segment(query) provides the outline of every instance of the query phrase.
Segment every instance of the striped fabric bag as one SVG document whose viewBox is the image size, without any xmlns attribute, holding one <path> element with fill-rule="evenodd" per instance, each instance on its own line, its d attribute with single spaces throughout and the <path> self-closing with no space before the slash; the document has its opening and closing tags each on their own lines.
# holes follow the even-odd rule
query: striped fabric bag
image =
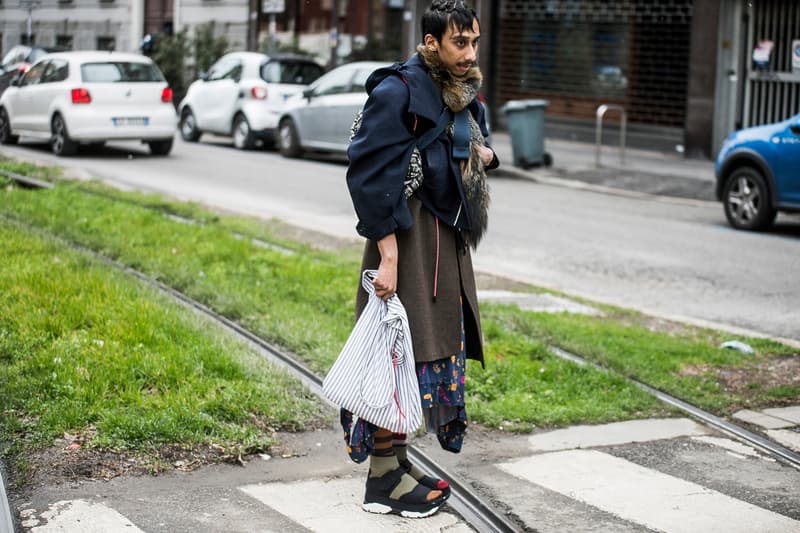
<svg viewBox="0 0 800 533">
<path fill-rule="evenodd" d="M 374 294 L 373 278 L 378 274 L 376 270 L 365 270 L 362 276 L 362 285 L 369 295 L 368 301 L 344 347 L 323 382 L 323 391 L 331 401 L 357 416 L 382 428 L 399 433 L 413 433 L 422 425 L 422 412 L 408 321 L 404 307 L 395 293 L 387 302 Z"/>
</svg>

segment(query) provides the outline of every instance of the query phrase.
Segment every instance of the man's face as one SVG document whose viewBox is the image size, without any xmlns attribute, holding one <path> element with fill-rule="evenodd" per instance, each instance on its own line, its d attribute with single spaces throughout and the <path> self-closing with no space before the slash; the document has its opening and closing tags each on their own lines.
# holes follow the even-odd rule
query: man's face
<svg viewBox="0 0 800 533">
<path fill-rule="evenodd" d="M 474 64 L 476 60 L 480 35 L 480 28 L 477 20 L 473 19 L 472 27 L 461 30 L 451 24 L 444 34 L 440 42 L 430 35 L 426 36 L 426 45 L 437 50 L 441 62 L 454 77 L 463 77 Z"/>
</svg>

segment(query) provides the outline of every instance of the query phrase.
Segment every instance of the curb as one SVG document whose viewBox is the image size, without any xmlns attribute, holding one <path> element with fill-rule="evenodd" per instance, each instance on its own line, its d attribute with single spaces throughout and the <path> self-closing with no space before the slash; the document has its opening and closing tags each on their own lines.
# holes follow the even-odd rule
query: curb
<svg viewBox="0 0 800 533">
<path fill-rule="evenodd" d="M 0 469 L 0 533 L 13 533 L 15 530 L 6 491 L 4 483 L 4 474 L 1 467 Z"/>
<path fill-rule="evenodd" d="M 532 172 L 512 167 L 501 167 L 496 170 L 492 171 L 492 175 L 509 179 L 524 180 L 541 184 L 618 196 L 635 199 L 652 200 L 668 203 L 696 206 L 718 205 L 719 202 L 675 196 L 670 196 L 593 184 L 579 180 L 552 176 L 548 174 L 548 170 L 543 170 L 541 175 L 534 176 Z"/>
</svg>

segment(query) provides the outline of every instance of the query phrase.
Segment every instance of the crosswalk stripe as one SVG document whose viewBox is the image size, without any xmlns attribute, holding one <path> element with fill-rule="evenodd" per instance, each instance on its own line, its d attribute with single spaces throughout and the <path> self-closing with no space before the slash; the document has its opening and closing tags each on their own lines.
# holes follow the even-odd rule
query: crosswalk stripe
<svg viewBox="0 0 800 533">
<path fill-rule="evenodd" d="M 533 435 L 528 439 L 533 451 L 549 451 L 617 445 L 634 442 L 648 442 L 654 440 L 675 438 L 685 436 L 696 436 L 708 434 L 708 430 L 701 425 L 687 418 L 677 418 L 673 419 L 655 419 L 635 420 L 598 425 L 580 425 Z"/>
<path fill-rule="evenodd" d="M 401 533 L 438 533 L 444 531 L 448 533 L 464 533 L 474 531 L 454 515 L 442 511 L 431 517 L 423 519 L 407 519 L 394 515 L 379 515 L 367 513 L 361 509 L 364 487 L 364 479 L 342 478 L 331 480 L 309 480 L 294 482 L 281 482 L 243 486 L 240 490 L 301 525 L 313 531 L 329 533 L 351 533 L 355 531 L 389 531 Z"/>
<path fill-rule="evenodd" d="M 40 519 L 31 517 L 23 521 L 23 526 L 30 527 L 31 533 L 63 533 L 67 532 L 98 533 L 118 532 L 133 533 L 144 533 L 141 529 L 137 528 L 132 522 L 115 510 L 108 507 L 101 503 L 93 503 L 83 500 L 73 500 L 69 501 L 61 501 L 51 504 L 47 510 L 41 513 L 40 518 L 47 523 L 38 526 Z"/>
<path fill-rule="evenodd" d="M 800 522 L 736 499 L 713 490 L 633 463 L 602 452 L 591 450 L 570 450 L 535 455 L 516 461 L 499 464 L 499 468 L 512 475 L 583 502 L 620 517 L 652 529 L 673 533 L 753 533 L 795 533 L 800 531 Z"/>
</svg>

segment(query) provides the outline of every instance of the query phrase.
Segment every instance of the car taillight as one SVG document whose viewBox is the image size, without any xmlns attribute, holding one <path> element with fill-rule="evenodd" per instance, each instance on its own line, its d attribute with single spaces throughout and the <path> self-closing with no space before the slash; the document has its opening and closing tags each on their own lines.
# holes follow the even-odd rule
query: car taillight
<svg viewBox="0 0 800 533">
<path fill-rule="evenodd" d="M 88 90 L 83 88 L 77 88 L 71 90 L 72 102 L 74 104 L 86 104 L 91 103 L 91 98 L 90 94 Z"/>
<path fill-rule="evenodd" d="M 171 88 L 167 87 L 162 90 L 161 99 L 162 102 L 167 103 L 172 102 L 173 96 L 173 92 Z"/>
<path fill-rule="evenodd" d="M 251 94 L 254 99 L 262 100 L 267 98 L 267 88 L 262 86 L 255 86 L 251 88 Z"/>
</svg>

